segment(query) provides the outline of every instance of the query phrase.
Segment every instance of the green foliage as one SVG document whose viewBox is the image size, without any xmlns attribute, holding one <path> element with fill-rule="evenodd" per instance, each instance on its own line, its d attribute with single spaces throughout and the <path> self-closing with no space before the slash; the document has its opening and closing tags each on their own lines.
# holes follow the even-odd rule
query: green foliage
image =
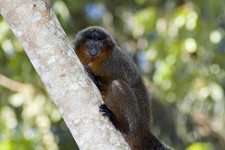
<svg viewBox="0 0 225 150">
<path fill-rule="evenodd" d="M 133 23 L 134 23 L 133 28 L 133 36 L 139 36 L 137 35 L 141 36 L 140 34 L 146 33 L 147 35 L 151 30 L 152 32 L 155 22 L 155 14 L 156 16 L 154 8 L 150 7 L 148 8 L 146 8 L 136 12 L 134 17 L 135 19 Z"/>
<path fill-rule="evenodd" d="M 179 0 L 175 1 L 151 0 L 120 1 L 58 0 L 54 0 L 53 9 L 72 43 L 77 32 L 85 27 L 93 25 L 98 25 L 102 26 L 112 33 L 121 48 L 128 51 L 137 63 L 141 70 L 147 87 L 152 92 L 153 98 L 153 123 L 152 130 L 156 136 L 163 140 L 166 144 L 170 145 L 176 149 L 197 150 L 206 150 L 223 149 L 225 146 L 225 94 L 225 65 L 224 61 L 225 53 L 225 0 L 185 1 Z M 64 123 L 57 109 L 51 100 L 38 76 L 24 52 L 22 47 L 11 31 L 6 22 L 0 16 L 0 149 L 9 150 L 19 149 L 28 150 L 32 149 L 37 150 L 53 150 L 57 149 L 68 150 L 78 149 L 72 137 Z M 22 83 L 17 87 L 13 85 L 10 81 L 5 79 L 2 75 L 6 76 L 14 81 Z M 29 86 L 28 90 L 20 91 L 24 86 Z"/>
<path fill-rule="evenodd" d="M 211 144 L 207 143 L 202 143 L 198 142 L 193 144 L 187 148 L 185 149 L 188 150 L 214 150 Z"/>
</svg>

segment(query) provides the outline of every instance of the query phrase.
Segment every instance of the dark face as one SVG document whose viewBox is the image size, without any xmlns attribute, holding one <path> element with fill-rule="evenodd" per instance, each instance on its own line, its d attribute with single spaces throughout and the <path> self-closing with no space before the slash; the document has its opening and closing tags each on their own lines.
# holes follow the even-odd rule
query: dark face
<svg viewBox="0 0 225 150">
<path fill-rule="evenodd" d="M 99 33 L 95 31 L 94 31 L 86 37 L 85 45 L 86 49 L 87 47 L 88 53 L 91 57 L 94 57 L 98 55 L 99 51 L 101 51 L 103 47 L 104 37 L 104 36 Z"/>
</svg>

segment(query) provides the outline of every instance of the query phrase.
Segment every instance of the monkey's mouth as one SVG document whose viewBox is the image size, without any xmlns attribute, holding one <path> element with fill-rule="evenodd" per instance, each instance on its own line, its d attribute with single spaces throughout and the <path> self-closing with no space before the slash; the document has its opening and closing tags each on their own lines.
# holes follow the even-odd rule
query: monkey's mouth
<svg viewBox="0 0 225 150">
<path fill-rule="evenodd" d="M 94 57 L 98 55 L 98 50 L 92 49 L 90 49 L 89 52 L 88 52 L 91 57 Z"/>
</svg>

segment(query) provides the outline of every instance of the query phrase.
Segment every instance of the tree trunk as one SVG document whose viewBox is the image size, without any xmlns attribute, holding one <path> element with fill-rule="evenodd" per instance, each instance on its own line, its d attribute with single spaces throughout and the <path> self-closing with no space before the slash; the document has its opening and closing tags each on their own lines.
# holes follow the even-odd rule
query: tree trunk
<svg viewBox="0 0 225 150">
<path fill-rule="evenodd" d="M 51 0 L 0 0 L 0 12 L 14 33 L 22 44 L 30 60 L 46 87 L 51 96 L 58 108 L 78 145 L 80 149 L 103 150 L 125 150 L 129 148 L 122 136 L 105 117 L 104 119 L 99 112 L 98 107 L 102 101 L 102 99 L 98 90 L 85 73 L 81 63 L 75 54 L 70 44 L 66 35 L 60 25 L 54 13 L 51 8 Z"/>
</svg>

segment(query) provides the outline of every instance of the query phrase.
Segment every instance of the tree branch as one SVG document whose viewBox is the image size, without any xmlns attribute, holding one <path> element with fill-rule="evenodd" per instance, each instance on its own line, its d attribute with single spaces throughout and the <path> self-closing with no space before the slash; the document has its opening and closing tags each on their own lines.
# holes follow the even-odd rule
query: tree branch
<svg viewBox="0 0 225 150">
<path fill-rule="evenodd" d="M 54 13 L 50 8 L 51 4 L 51 0 L 0 0 L 0 12 L 8 23 L 16 36 L 22 44 L 30 60 L 46 87 L 58 108 L 77 143 L 80 149 L 107 150 L 124 150 L 129 149 L 127 144 L 120 133 L 109 123 L 107 119 L 103 118 L 99 112 L 98 107 L 102 100 L 99 92 L 95 86 L 85 74 L 84 70 L 73 50 L 66 35 L 60 25 Z"/>
<path fill-rule="evenodd" d="M 32 85 L 20 83 L 9 78 L 1 74 L 0 75 L 0 86 L 2 86 L 6 88 L 12 90 L 10 91 L 18 92 L 27 93 L 25 92 L 33 93 L 34 91 L 34 87 Z"/>
</svg>

